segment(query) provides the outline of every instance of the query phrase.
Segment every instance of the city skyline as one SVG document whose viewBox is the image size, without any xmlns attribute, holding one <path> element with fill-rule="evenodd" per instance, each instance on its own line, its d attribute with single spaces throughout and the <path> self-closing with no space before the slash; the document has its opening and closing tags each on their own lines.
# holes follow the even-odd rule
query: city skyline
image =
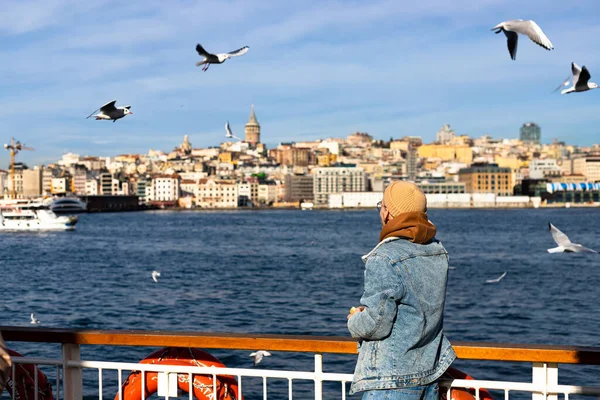
<svg viewBox="0 0 600 400">
<path fill-rule="evenodd" d="M 173 149 L 187 133 L 194 147 L 218 146 L 224 139 L 224 123 L 228 119 L 235 134 L 241 134 L 253 103 L 262 128 L 261 141 L 272 147 L 281 142 L 345 137 L 355 131 L 367 132 L 378 140 L 413 135 L 431 143 L 442 125 L 449 122 L 457 133 L 477 137 L 488 134 L 496 138 L 518 138 L 521 125 L 532 120 L 542 128 L 542 144 L 556 139 L 585 147 L 597 143 L 599 118 L 593 104 L 594 91 L 563 96 L 550 93 L 569 73 L 571 60 L 588 67 L 593 78 L 600 76 L 600 55 L 593 41 L 600 29 L 594 17 L 600 9 L 594 1 L 579 1 L 577 10 L 568 4 L 548 4 L 538 0 L 522 4 L 516 1 L 437 1 L 408 6 L 385 0 L 367 4 L 342 2 L 273 4 L 259 1 L 176 3 L 100 0 L 91 5 L 70 0 L 7 2 L 0 3 L 0 52 L 8 62 L 1 65 L 0 112 L 6 143 L 12 136 L 37 150 L 19 154 L 18 160 L 32 165 L 51 162 L 66 152 L 104 156 Z M 535 19 L 557 48 L 549 53 L 522 37 L 516 62 L 509 59 L 504 35 L 495 35 L 489 29 L 498 23 L 512 18 Z M 229 51 L 248 44 L 251 50 L 245 55 L 203 72 L 193 64 L 200 59 L 193 47 L 199 42 L 209 51 Z M 113 123 L 84 119 L 91 111 L 114 98 L 118 104 L 132 104 L 133 115 Z M 3 168 L 9 161 L 6 151 L 0 158 Z"/>
</svg>

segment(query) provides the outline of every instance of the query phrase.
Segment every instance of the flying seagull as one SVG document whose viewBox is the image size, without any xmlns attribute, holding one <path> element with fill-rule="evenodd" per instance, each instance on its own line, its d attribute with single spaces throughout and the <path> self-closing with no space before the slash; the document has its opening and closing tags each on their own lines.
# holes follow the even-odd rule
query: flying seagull
<svg viewBox="0 0 600 400">
<path fill-rule="evenodd" d="M 254 358 L 254 364 L 255 366 L 261 362 L 264 356 L 271 356 L 271 353 L 267 351 L 259 350 L 260 351 L 252 352 L 249 356 Z"/>
<path fill-rule="evenodd" d="M 546 250 L 550 253 L 567 252 L 582 252 L 597 253 L 597 251 L 586 248 L 579 244 L 572 243 L 567 236 L 553 225 L 549 222 L 549 229 L 555 242 L 557 243 L 558 247 L 553 248 Z"/>
<path fill-rule="evenodd" d="M 554 93 L 560 89 L 569 85 L 571 78 L 570 76 L 566 78 L 552 93 Z"/>
<path fill-rule="evenodd" d="M 130 110 L 131 106 L 130 105 L 115 107 L 116 100 L 107 103 L 95 111 L 86 118 L 95 117 L 96 120 L 113 120 L 113 123 L 118 119 L 122 118 L 126 115 L 133 114 Z M 98 111 L 100 112 L 94 115 Z"/>
<path fill-rule="evenodd" d="M 507 43 L 509 52 L 512 59 L 516 61 L 516 56 L 518 44 L 518 33 L 528 36 L 535 43 L 548 50 L 552 50 L 554 47 L 548 38 L 537 24 L 532 20 L 528 20 L 524 21 L 520 19 L 502 22 L 490 30 L 495 31 L 496 34 L 504 32 L 507 38 Z"/>
<path fill-rule="evenodd" d="M 232 138 L 238 139 L 239 140 L 243 140 L 234 135 L 233 134 L 228 121 L 227 121 L 225 126 L 226 132 L 226 133 L 225 137 L 229 139 Z"/>
<path fill-rule="evenodd" d="M 590 73 L 585 66 L 579 67 L 576 63 L 572 62 L 573 86 L 567 89 L 562 90 L 560 94 L 566 94 L 574 92 L 581 92 L 596 88 L 598 88 L 598 84 L 588 81 L 591 77 Z"/>
<path fill-rule="evenodd" d="M 204 60 L 196 62 L 196 66 L 205 65 L 201 70 L 205 71 L 209 68 L 210 64 L 221 64 L 226 60 L 233 56 L 240 56 L 245 54 L 248 50 L 250 46 L 245 46 L 241 48 L 231 52 L 227 53 L 221 53 L 215 54 L 209 53 L 199 44 L 196 45 L 196 50 L 200 56 L 204 57 Z"/>
<path fill-rule="evenodd" d="M 161 274 L 159 271 L 153 270 L 151 276 L 152 274 L 152 278 L 154 282 L 158 282 L 158 279 L 157 278 L 162 275 Z"/>
<path fill-rule="evenodd" d="M 497 278 L 493 279 L 490 279 L 486 280 L 486 283 L 497 283 L 501 280 L 506 276 L 507 272 L 505 272 Z"/>
<path fill-rule="evenodd" d="M 32 324 L 38 324 L 41 322 L 36 318 L 34 313 L 31 313 L 30 316 L 31 321 L 29 322 Z"/>
</svg>

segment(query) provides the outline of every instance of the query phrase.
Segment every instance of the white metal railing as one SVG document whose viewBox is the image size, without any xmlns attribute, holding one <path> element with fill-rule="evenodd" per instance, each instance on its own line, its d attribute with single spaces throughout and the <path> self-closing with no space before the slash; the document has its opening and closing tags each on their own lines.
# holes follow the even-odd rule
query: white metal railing
<svg viewBox="0 0 600 400">
<path fill-rule="evenodd" d="M 123 398 L 123 372 L 141 371 L 130 380 L 130 387 L 145 388 L 146 373 L 150 373 L 153 390 L 158 390 L 165 399 L 176 397 L 179 388 L 187 388 L 189 392 L 186 397 L 193 398 L 193 389 L 199 381 L 205 397 L 214 400 L 218 382 L 235 382 L 240 392 L 249 399 L 285 399 L 312 398 L 316 400 L 348 398 L 347 390 L 352 378 L 351 374 L 323 372 L 323 354 L 345 354 L 355 358 L 358 350 L 356 340 L 344 337 L 332 337 L 192 332 L 139 331 L 86 331 L 16 327 L 2 327 L 2 332 L 7 342 L 53 343 L 62 345 L 60 358 L 13 357 L 12 377 L 17 379 L 2 396 L 15 398 L 44 399 L 45 378 L 52 380 L 54 399 L 79 400 L 83 397 L 119 399 Z M 567 400 L 573 395 L 600 396 L 600 386 L 558 385 L 558 365 L 600 365 L 600 348 L 569 346 L 453 342 L 453 346 L 460 360 L 484 360 L 490 362 L 519 362 L 531 365 L 531 377 L 518 376 L 521 382 L 493 380 L 453 379 L 440 381 L 442 397 L 450 399 L 467 390 L 474 399 L 489 399 L 489 391 L 494 391 L 494 400 L 500 400 L 498 393 L 503 393 L 505 400 L 520 400 L 529 396 L 534 400 L 558 400 L 559 396 Z M 207 367 L 202 364 L 176 365 L 129 362 L 111 362 L 95 359 L 81 360 L 80 345 L 166 347 L 238 350 L 260 349 L 314 355 L 314 366 L 291 371 L 286 370 Z M 28 392 L 23 392 L 23 384 L 27 384 Z M 38 368 L 47 375 L 38 375 Z M 451 376 L 464 378 L 452 372 Z M 457 391 L 449 388 L 466 388 Z M 195 380 L 199 375 L 206 378 Z M 146 391 L 141 390 L 141 399 Z"/>
<path fill-rule="evenodd" d="M 101 400 L 105 397 L 123 399 L 122 387 L 124 371 L 142 371 L 141 386 L 145 387 L 144 378 L 147 372 L 164 373 L 166 378 L 169 374 L 176 374 L 177 380 L 189 383 L 188 398 L 193 399 L 193 389 L 194 375 L 203 375 L 212 377 L 212 388 L 203 391 L 208 399 L 214 399 L 217 392 L 217 378 L 224 375 L 235 376 L 237 380 L 239 393 L 243 394 L 243 387 L 246 378 L 262 378 L 262 399 L 268 400 L 267 379 L 282 379 L 288 381 L 288 399 L 294 399 L 294 381 L 312 381 L 314 385 L 314 399 L 319 400 L 323 399 L 323 382 L 338 382 L 341 387 L 341 400 L 347 399 L 347 384 L 352 381 L 352 374 L 330 373 L 323 372 L 321 354 L 314 354 L 314 371 L 295 371 L 260 369 L 228 368 L 166 365 L 80 360 L 78 345 L 63 344 L 63 359 L 52 359 L 21 357 L 13 357 L 12 375 L 14 378 L 17 364 L 32 364 L 55 370 L 55 384 L 53 390 L 54 398 L 67 400 L 80 399 L 84 396 L 82 370 L 96 370 L 98 378 L 97 396 Z M 532 382 L 521 382 L 461 379 L 441 380 L 440 385 L 447 394 L 447 399 L 451 399 L 450 388 L 468 388 L 476 400 L 480 400 L 480 389 L 504 391 L 504 400 L 508 400 L 513 392 L 530 392 L 533 400 L 557 400 L 560 394 L 567 400 L 571 394 L 600 396 L 600 387 L 596 387 L 558 384 L 558 365 L 551 363 L 532 363 Z M 159 394 L 166 399 L 176 397 L 178 382 L 166 379 L 159 379 Z M 114 371 L 117 375 L 118 387 L 106 388 L 102 374 L 107 371 Z M 34 378 L 34 400 L 40 399 L 37 368 Z M 11 397 L 18 398 L 16 391 L 17 384 L 13 383 Z M 86 396 L 95 388 L 85 388 Z M 142 399 L 146 395 L 142 389 Z"/>
</svg>

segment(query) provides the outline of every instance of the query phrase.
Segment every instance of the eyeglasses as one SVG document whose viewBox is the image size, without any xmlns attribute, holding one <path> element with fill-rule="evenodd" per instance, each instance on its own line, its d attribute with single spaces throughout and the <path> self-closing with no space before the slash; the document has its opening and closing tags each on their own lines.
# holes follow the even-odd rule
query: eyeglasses
<svg viewBox="0 0 600 400">
<path fill-rule="evenodd" d="M 377 206 L 377 210 L 380 211 L 381 211 L 382 205 L 382 201 L 379 201 L 376 206 Z"/>
</svg>

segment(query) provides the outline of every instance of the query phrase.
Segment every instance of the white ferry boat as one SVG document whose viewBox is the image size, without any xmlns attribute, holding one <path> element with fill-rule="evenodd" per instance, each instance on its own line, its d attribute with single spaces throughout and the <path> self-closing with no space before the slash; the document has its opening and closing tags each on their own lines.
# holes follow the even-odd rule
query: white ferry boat
<svg viewBox="0 0 600 400">
<path fill-rule="evenodd" d="M 314 206 L 315 205 L 311 202 L 303 202 L 300 204 L 300 208 L 303 210 L 312 210 Z"/>
<path fill-rule="evenodd" d="M 78 221 L 78 217 L 74 216 L 58 216 L 45 206 L 40 203 L 20 200 L 4 202 L 0 205 L 0 231 L 27 231 L 50 230 L 74 230 L 75 226 Z"/>
<path fill-rule="evenodd" d="M 58 197 L 52 200 L 49 206 L 52 211 L 56 214 L 71 214 L 82 213 L 87 211 L 87 203 L 76 197 L 68 196 L 66 197 Z"/>
</svg>

